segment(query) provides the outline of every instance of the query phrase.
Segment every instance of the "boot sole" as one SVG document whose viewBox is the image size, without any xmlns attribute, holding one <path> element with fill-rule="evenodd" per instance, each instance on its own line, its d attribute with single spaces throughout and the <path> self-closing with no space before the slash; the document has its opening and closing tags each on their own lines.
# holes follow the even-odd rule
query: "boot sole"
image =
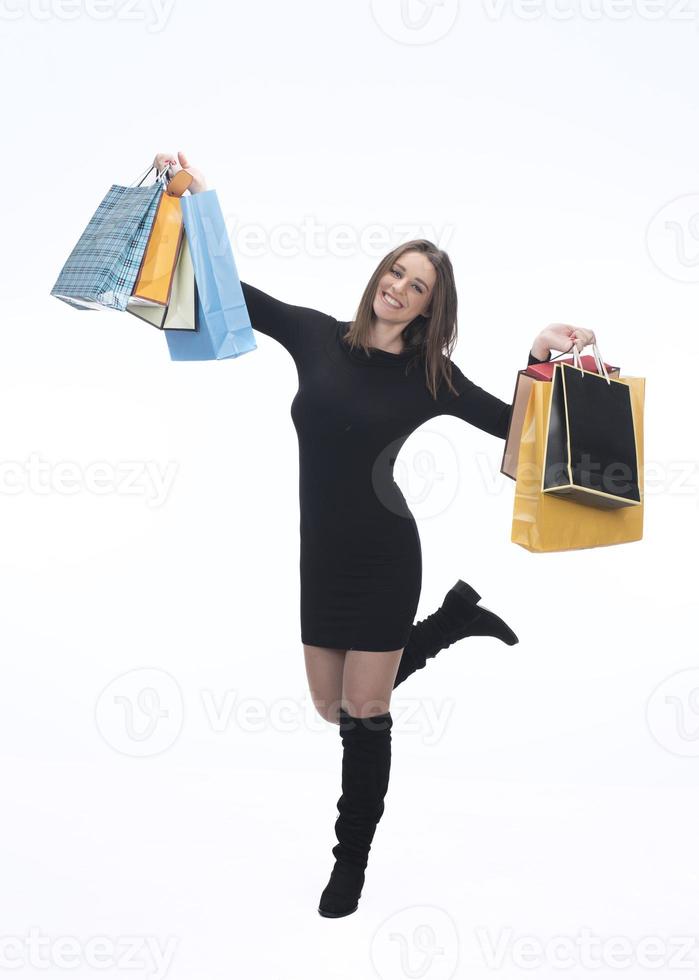
<svg viewBox="0 0 699 980">
<path fill-rule="evenodd" d="M 450 591 L 457 594 L 483 611 L 488 613 L 499 625 L 505 634 L 503 637 L 494 637 L 492 638 L 499 639 L 507 645 L 514 645 L 519 643 L 519 639 L 512 629 L 496 614 L 491 610 L 486 607 L 479 604 L 481 597 L 472 587 L 462 580 L 458 580 L 456 584 Z"/>
<path fill-rule="evenodd" d="M 480 606 L 483 611 L 487 612 L 499 623 L 506 633 L 506 638 L 500 637 L 493 637 L 497 639 L 500 639 L 508 645 L 514 645 L 518 643 L 519 639 L 512 629 L 496 614 L 486 607 Z"/>
<path fill-rule="evenodd" d="M 357 911 L 358 907 L 358 902 L 353 908 L 343 912 L 337 912 L 323 911 L 319 906 L 318 910 L 319 914 L 324 917 L 333 917 L 331 918 L 343 917 Z"/>
</svg>

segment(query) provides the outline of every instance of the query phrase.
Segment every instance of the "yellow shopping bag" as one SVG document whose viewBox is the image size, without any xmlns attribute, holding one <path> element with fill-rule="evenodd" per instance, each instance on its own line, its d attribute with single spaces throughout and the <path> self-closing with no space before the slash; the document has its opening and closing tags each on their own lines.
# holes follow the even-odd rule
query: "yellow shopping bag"
<svg viewBox="0 0 699 980">
<path fill-rule="evenodd" d="M 138 276 L 132 294 L 132 300 L 144 300 L 166 306 L 169 300 L 171 286 L 181 243 L 183 223 L 179 198 L 165 194 L 161 198 Z"/>
<path fill-rule="evenodd" d="M 167 186 L 167 192 L 162 195 L 135 285 L 127 306 L 127 311 L 160 329 L 196 330 L 194 271 L 184 229 L 181 202 L 182 195 L 192 181 L 191 175 L 186 171 L 178 171 Z"/>
<path fill-rule="evenodd" d="M 157 305 L 165 308 L 170 300 L 170 295 L 181 247 L 183 232 L 183 222 L 180 198 L 191 183 L 193 177 L 186 171 L 179 171 L 168 183 L 165 194 L 161 196 L 158 207 L 130 301 L 132 305 Z"/>
<path fill-rule="evenodd" d="M 643 535 L 643 420 L 646 378 L 622 377 L 617 380 L 629 385 L 636 441 L 641 505 L 606 510 L 541 491 L 547 436 L 546 429 L 553 386 L 549 381 L 533 381 L 522 428 L 517 469 L 511 540 L 532 552 L 552 552 L 625 543 L 640 540 Z"/>
</svg>

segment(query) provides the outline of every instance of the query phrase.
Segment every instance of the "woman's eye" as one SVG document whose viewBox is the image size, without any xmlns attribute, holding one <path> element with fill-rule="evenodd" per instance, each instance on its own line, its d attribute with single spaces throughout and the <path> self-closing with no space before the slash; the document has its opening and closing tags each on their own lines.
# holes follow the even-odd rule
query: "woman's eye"
<svg viewBox="0 0 699 980">
<path fill-rule="evenodd" d="M 401 275 L 400 271 L 392 268 L 391 273 L 397 276 L 398 277 L 402 276 Z M 418 293 L 422 294 L 423 291 L 421 287 L 417 284 L 413 284 L 416 289 Z"/>
</svg>

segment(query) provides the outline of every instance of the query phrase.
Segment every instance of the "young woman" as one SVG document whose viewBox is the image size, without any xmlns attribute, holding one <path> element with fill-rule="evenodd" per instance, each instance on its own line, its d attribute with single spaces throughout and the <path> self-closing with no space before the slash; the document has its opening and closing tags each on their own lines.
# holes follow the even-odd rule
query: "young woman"
<svg viewBox="0 0 699 980">
<path fill-rule="evenodd" d="M 457 294 L 449 255 L 426 240 L 415 240 L 393 250 L 379 264 L 364 291 L 353 321 L 345 322 L 310 308 L 286 304 L 243 282 L 242 288 L 253 328 L 276 339 L 293 356 L 300 384 L 290 408 L 299 443 L 301 636 L 310 691 L 317 710 L 327 721 L 338 724 L 343 746 L 342 788 L 336 825 L 335 863 L 317 909 L 322 916 L 337 917 L 356 911 L 362 890 L 371 842 L 384 809 L 391 761 L 391 691 L 441 649 L 468 635 L 493 635 L 512 645 L 518 639 L 504 621 L 480 605 L 478 592 L 461 580 L 448 593 L 442 606 L 420 623 L 413 623 L 420 595 L 422 566 L 419 530 L 393 475 L 393 464 L 407 437 L 425 421 L 443 414 L 455 416 L 504 440 L 512 407 L 468 380 L 450 358 L 457 334 Z M 549 360 L 551 350 L 580 349 L 595 339 L 593 332 L 553 323 L 535 337 L 528 364 Z M 207 190 L 203 175 L 181 153 L 156 155 L 156 167 L 187 170 L 192 175 L 191 194 Z"/>
</svg>

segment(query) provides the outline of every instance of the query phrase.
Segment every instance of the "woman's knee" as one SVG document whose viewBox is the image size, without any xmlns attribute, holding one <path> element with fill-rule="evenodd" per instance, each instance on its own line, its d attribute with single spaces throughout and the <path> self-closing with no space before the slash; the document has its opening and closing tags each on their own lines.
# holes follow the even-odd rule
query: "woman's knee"
<svg viewBox="0 0 699 980">
<path fill-rule="evenodd" d="M 339 712 L 342 705 L 342 699 L 338 698 L 333 701 L 329 702 L 312 695 L 313 704 L 320 716 L 325 720 L 331 723 L 339 725 Z"/>
<path fill-rule="evenodd" d="M 355 717 L 371 717 L 389 712 L 394 682 L 402 654 L 401 649 L 394 651 L 369 651 L 349 650 L 346 655 L 343 679 L 342 698 L 343 706 L 347 712 Z"/>
</svg>

